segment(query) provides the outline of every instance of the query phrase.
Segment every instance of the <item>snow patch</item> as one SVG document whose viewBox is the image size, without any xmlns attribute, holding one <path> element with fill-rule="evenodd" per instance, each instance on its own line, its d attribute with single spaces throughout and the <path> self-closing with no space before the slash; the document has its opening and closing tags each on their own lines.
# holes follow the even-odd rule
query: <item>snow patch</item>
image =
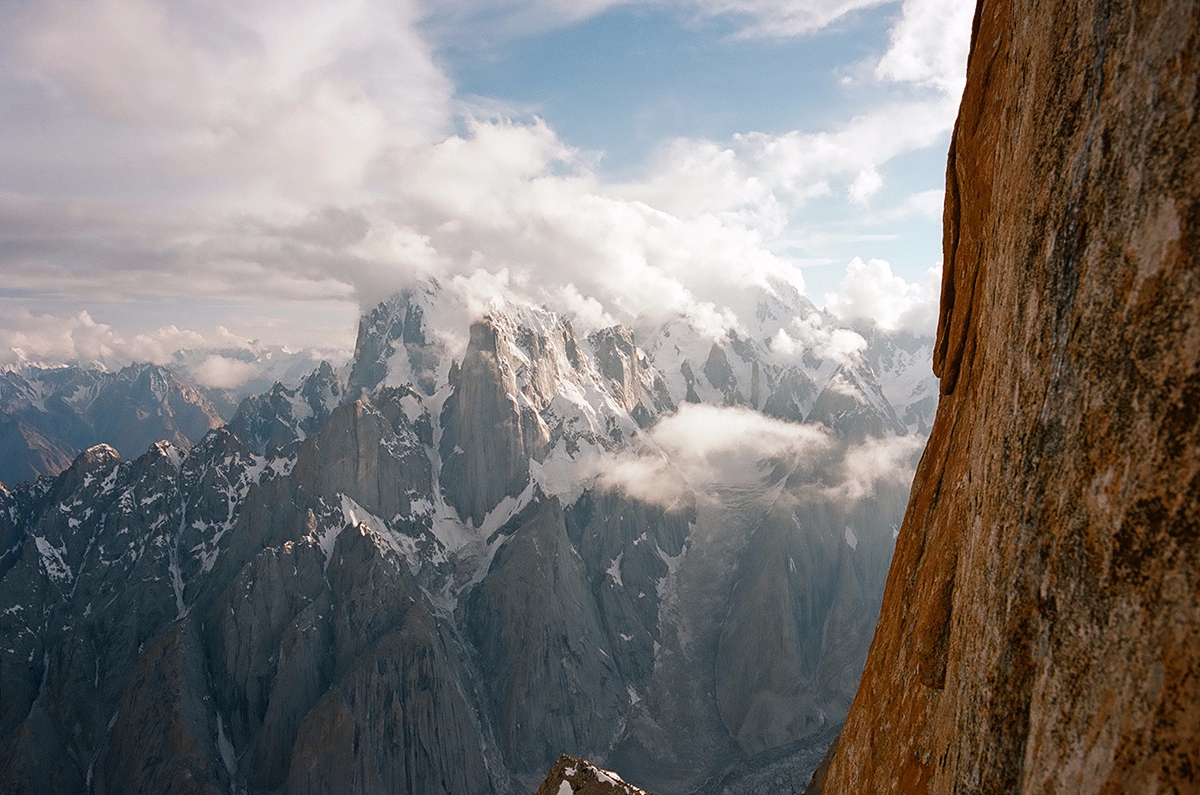
<svg viewBox="0 0 1200 795">
<path fill-rule="evenodd" d="M 856 550 L 858 542 L 858 538 L 854 531 L 850 526 L 846 526 L 844 533 L 845 542 L 852 550 Z"/>
<path fill-rule="evenodd" d="M 219 754 L 223 764 L 231 779 L 236 779 L 236 755 L 235 750 L 225 731 L 223 718 L 219 712 L 217 714 L 217 743 Z"/>
<path fill-rule="evenodd" d="M 620 569 L 624 553 L 622 550 L 611 562 L 606 571 L 607 574 L 618 588 L 624 588 Z"/>
<path fill-rule="evenodd" d="M 585 762 L 588 769 L 592 771 L 600 782 L 606 783 L 619 789 L 627 790 L 642 795 L 646 795 L 645 791 L 639 788 L 625 782 L 617 773 L 600 768 Z"/>
<path fill-rule="evenodd" d="M 39 553 L 42 566 L 49 578 L 56 582 L 64 582 L 70 580 L 72 576 L 72 572 L 65 562 L 66 549 L 53 546 L 46 538 L 34 536 L 34 541 Z"/>
<path fill-rule="evenodd" d="M 333 524 L 323 529 L 316 539 L 325 559 L 324 568 L 327 570 L 332 557 L 334 546 L 337 539 L 345 528 L 345 524 Z"/>
<path fill-rule="evenodd" d="M 394 531 L 385 521 L 365 509 L 350 497 L 341 494 L 341 509 L 346 523 L 353 526 L 363 523 L 406 563 L 411 573 L 415 575 L 420 571 L 423 561 L 415 539 L 405 534 Z M 333 550 L 330 544 L 330 555 Z"/>
</svg>

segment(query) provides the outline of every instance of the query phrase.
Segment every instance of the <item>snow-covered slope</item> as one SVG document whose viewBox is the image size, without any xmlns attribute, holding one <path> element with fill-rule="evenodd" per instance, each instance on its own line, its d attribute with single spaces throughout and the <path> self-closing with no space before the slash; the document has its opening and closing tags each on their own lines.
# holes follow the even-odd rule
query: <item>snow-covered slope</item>
<svg viewBox="0 0 1200 795">
<path fill-rule="evenodd" d="M 323 361 L 315 370 L 303 377 L 295 387 L 289 387 L 278 381 L 266 393 L 248 397 L 241 402 L 229 424 L 229 429 L 259 455 L 280 450 L 292 443 L 302 441 L 323 427 L 333 409 L 342 402 L 345 391 L 344 385 L 329 363 Z"/>
</svg>

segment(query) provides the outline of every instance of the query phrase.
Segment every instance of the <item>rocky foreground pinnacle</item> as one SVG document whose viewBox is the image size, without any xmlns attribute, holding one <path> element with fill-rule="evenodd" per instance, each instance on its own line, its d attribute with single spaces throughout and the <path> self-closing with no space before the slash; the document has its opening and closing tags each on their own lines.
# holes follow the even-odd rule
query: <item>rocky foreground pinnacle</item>
<svg viewBox="0 0 1200 795">
<path fill-rule="evenodd" d="M 1200 762 L 1200 120 L 1200 5 L 1195 2 L 1063 2 L 981 0 L 975 18 L 966 89 L 950 150 L 945 211 L 944 278 L 935 365 L 943 393 L 899 537 L 865 674 L 824 782 L 823 793 L 1114 793 L 1195 792 Z"/>
<path fill-rule="evenodd" d="M 587 761 L 563 753 L 557 761 L 537 791 L 536 795 L 652 795 L 646 791 L 626 783 L 614 773 L 595 767 Z"/>
</svg>

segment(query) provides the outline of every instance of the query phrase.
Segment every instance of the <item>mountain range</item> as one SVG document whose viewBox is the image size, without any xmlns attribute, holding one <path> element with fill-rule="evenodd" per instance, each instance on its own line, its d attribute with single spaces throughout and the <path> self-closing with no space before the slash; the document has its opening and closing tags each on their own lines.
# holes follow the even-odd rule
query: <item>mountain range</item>
<svg viewBox="0 0 1200 795">
<path fill-rule="evenodd" d="M 226 425 L 188 397 L 196 391 L 152 366 L 101 375 L 85 370 L 8 374 L 13 420 L 34 428 L 67 427 L 74 416 L 104 440 L 80 452 L 61 474 L 12 485 L 0 494 L 0 784 L 5 792 L 532 792 L 562 752 L 585 756 L 658 793 L 759 791 L 751 760 L 816 762 L 848 711 L 864 663 L 913 469 L 937 400 L 930 338 L 842 327 L 788 286 L 766 286 L 752 326 L 718 328 L 684 316 L 647 329 L 615 326 L 578 334 L 570 319 L 538 306 L 501 299 L 473 312 L 451 286 L 426 281 L 381 303 L 361 318 L 354 359 L 243 400 Z M 157 401 L 123 428 L 99 397 L 145 382 Z M 134 429 L 161 439 L 138 452 Z"/>
</svg>

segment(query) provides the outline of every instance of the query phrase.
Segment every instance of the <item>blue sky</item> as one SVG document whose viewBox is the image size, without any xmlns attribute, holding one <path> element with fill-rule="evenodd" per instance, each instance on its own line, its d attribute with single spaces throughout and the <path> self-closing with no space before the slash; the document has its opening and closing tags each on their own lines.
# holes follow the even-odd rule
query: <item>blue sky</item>
<svg viewBox="0 0 1200 795">
<path fill-rule="evenodd" d="M 588 324 L 647 321 L 671 312 L 736 321 L 747 309 L 731 289 L 783 280 L 802 285 L 811 299 L 848 319 L 867 316 L 891 327 L 927 328 L 935 300 L 945 153 L 962 80 L 972 4 L 963 0 L 686 0 L 653 3 L 565 0 L 47 0 L 0 4 L 0 331 L 2 364 L 164 359 L 175 349 L 246 345 L 250 338 L 293 347 L 349 348 L 358 311 L 408 283 L 430 276 L 550 306 Z"/>
<path fill-rule="evenodd" d="M 732 19 L 691 20 L 676 9 L 619 6 L 568 27 L 500 42 L 450 41 L 442 53 L 462 99 L 507 104 L 514 115 L 536 115 L 545 119 L 569 144 L 598 153 L 600 171 L 609 179 L 636 179 L 666 141 L 680 137 L 724 141 L 748 131 L 780 135 L 796 130 L 814 133 L 834 128 L 869 107 L 923 93 L 909 86 L 862 79 L 861 73 L 888 52 L 890 31 L 902 15 L 899 2 L 855 11 L 819 33 L 779 37 L 745 37 Z M 927 216 L 891 221 L 847 207 L 843 199 L 832 197 L 805 207 L 805 216 L 829 229 L 839 239 L 820 245 L 799 245 L 789 249 L 798 259 L 830 261 L 805 266 L 806 280 L 815 299 L 835 290 L 848 262 L 856 256 L 889 260 L 895 272 L 914 282 L 941 257 L 940 219 Z M 899 205 L 911 194 L 943 188 L 948 131 L 934 145 L 896 157 L 878 169 L 885 180 L 875 203 L 878 208 Z"/>
<path fill-rule="evenodd" d="M 634 173 L 664 139 L 682 136 L 724 140 L 750 130 L 778 134 L 798 129 L 820 131 L 852 115 L 858 98 L 838 81 L 850 71 L 850 64 L 883 55 L 888 43 L 887 30 L 899 12 L 898 4 L 860 11 L 835 29 L 819 35 L 776 39 L 736 38 L 737 28 L 727 22 L 688 23 L 681 15 L 661 8 L 618 7 L 569 27 L 482 47 L 448 45 L 444 53 L 459 93 L 502 101 L 545 117 L 572 145 L 604 152 L 604 170 Z"/>
</svg>

